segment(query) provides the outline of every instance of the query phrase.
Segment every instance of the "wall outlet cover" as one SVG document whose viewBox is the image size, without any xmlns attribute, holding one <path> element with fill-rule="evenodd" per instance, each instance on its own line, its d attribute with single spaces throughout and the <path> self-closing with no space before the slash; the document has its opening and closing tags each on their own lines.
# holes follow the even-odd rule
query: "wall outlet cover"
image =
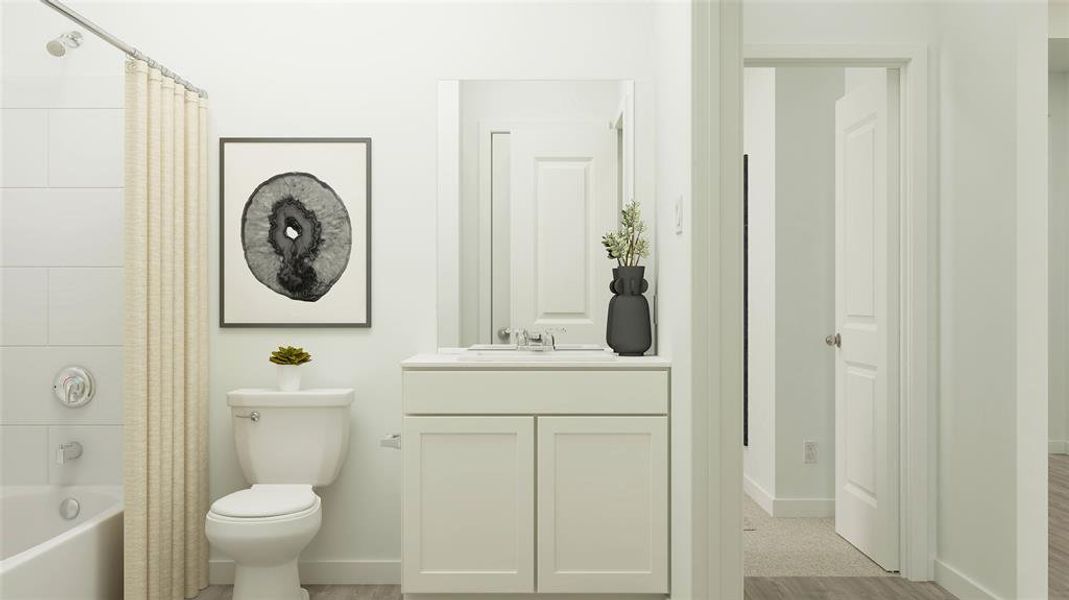
<svg viewBox="0 0 1069 600">
<path fill-rule="evenodd" d="M 675 233 L 680 235 L 683 231 L 683 196 L 681 195 L 676 198 L 674 210 Z"/>
<path fill-rule="evenodd" d="M 804 441 L 804 464 L 817 464 L 817 445 L 815 441 Z"/>
</svg>

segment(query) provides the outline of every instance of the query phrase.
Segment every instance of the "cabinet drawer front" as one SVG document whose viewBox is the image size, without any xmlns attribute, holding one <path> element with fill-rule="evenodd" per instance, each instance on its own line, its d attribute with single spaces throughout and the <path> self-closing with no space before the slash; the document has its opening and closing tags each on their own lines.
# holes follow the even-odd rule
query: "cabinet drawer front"
<svg viewBox="0 0 1069 600">
<path fill-rule="evenodd" d="M 406 417 L 403 421 L 404 484 L 403 587 L 406 593 L 437 592 L 534 592 L 534 419 L 530 417 Z"/>
<path fill-rule="evenodd" d="M 537 425 L 538 591 L 548 593 L 668 593 L 668 426 L 666 417 L 631 417 L 538 417 Z"/>
<path fill-rule="evenodd" d="M 486 370 L 406 370 L 403 375 L 405 414 L 645 414 L 662 415 L 668 413 L 669 380 L 667 370 L 626 371 L 617 369 L 601 371 L 563 370 L 530 370 L 508 371 Z"/>
</svg>

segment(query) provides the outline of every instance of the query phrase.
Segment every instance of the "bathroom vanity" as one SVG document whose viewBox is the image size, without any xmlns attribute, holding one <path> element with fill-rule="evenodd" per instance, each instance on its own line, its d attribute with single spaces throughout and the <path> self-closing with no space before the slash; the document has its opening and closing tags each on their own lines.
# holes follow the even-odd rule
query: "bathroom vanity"
<svg viewBox="0 0 1069 600">
<path fill-rule="evenodd" d="M 656 357 L 621 358 L 603 351 L 530 353 L 501 351 L 443 350 L 439 354 L 417 355 L 403 362 L 404 543 L 403 548 L 403 590 L 407 598 L 419 600 L 457 593 L 516 598 L 546 594 L 611 594 L 615 597 L 662 597 L 669 592 L 669 361 Z"/>
</svg>

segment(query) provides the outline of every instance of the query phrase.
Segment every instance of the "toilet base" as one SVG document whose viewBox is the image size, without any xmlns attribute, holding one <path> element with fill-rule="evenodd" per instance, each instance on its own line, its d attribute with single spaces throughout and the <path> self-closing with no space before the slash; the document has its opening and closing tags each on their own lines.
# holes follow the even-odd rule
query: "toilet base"
<svg viewBox="0 0 1069 600">
<path fill-rule="evenodd" d="M 236 565 L 232 600 L 310 600 L 308 591 L 300 587 L 297 563 L 296 559 L 283 564 L 274 566 L 244 566 L 240 564 Z"/>
</svg>

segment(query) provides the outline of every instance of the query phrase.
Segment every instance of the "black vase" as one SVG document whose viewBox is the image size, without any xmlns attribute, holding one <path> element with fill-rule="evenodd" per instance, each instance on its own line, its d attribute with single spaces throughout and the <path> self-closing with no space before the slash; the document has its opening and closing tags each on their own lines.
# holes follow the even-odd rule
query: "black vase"
<svg viewBox="0 0 1069 600">
<path fill-rule="evenodd" d="M 606 340 L 609 347 L 622 356 L 641 356 L 650 348 L 652 341 L 649 305 L 647 299 L 642 295 L 648 288 L 648 283 L 644 278 L 644 267 L 638 266 L 613 268 L 613 280 L 610 285 L 613 296 L 610 300 L 608 310 Z"/>
</svg>

